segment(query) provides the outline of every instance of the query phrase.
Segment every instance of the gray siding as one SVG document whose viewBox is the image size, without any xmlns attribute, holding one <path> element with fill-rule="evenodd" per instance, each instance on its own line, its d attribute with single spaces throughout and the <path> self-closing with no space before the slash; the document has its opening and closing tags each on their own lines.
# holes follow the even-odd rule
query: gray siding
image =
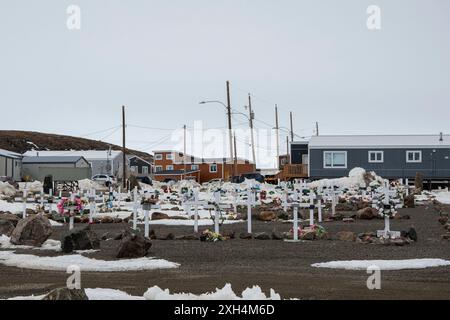
<svg viewBox="0 0 450 320">
<path fill-rule="evenodd" d="M 446 179 L 450 178 L 450 148 L 445 148 L 430 149 L 416 148 L 392 149 L 379 149 L 375 148 L 365 149 L 355 149 L 327 148 L 325 149 L 310 149 L 310 176 L 312 179 L 327 178 L 333 178 L 347 176 L 350 170 L 356 167 L 360 167 L 370 171 L 374 171 L 379 175 L 383 177 L 392 179 L 403 178 L 413 178 L 418 171 L 426 178 Z M 347 169 L 324 168 L 323 155 L 323 151 L 347 151 Z M 414 151 L 412 150 L 422 151 L 422 163 L 406 163 L 406 151 Z M 369 163 L 369 151 L 384 151 L 384 163 Z"/>
<path fill-rule="evenodd" d="M 21 180 L 22 170 L 21 161 L 22 160 L 3 156 L 0 156 L 0 176 L 5 176 L 11 178 L 15 181 L 19 181 Z"/>
</svg>

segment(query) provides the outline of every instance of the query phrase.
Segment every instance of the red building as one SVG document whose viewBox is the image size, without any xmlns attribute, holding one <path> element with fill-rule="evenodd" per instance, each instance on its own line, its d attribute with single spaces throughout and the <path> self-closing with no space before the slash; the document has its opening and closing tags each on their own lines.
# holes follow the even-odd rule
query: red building
<svg viewBox="0 0 450 320">
<path fill-rule="evenodd" d="M 219 179 L 228 180 L 233 174 L 233 163 L 234 159 L 224 158 L 200 158 L 189 155 L 184 156 L 184 154 L 173 150 L 158 150 L 154 152 L 154 179 L 161 182 L 169 180 L 180 180 L 188 178 L 195 179 L 197 182 L 202 183 L 215 179 Z M 248 173 L 252 173 L 256 171 L 256 166 L 248 160 L 238 158 L 236 166 L 236 175 Z"/>
</svg>

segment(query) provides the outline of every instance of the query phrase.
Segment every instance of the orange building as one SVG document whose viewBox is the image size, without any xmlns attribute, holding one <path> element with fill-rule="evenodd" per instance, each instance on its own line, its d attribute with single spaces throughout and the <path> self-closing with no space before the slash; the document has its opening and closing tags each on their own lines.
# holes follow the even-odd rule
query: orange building
<svg viewBox="0 0 450 320">
<path fill-rule="evenodd" d="M 215 179 L 222 179 L 226 182 L 233 174 L 233 159 L 221 158 L 200 158 L 189 155 L 184 156 L 182 153 L 171 150 L 158 150 L 154 152 L 154 179 L 162 182 L 170 180 L 195 179 L 197 182 L 202 183 Z M 248 173 L 252 173 L 256 171 L 256 165 L 247 160 L 238 158 L 236 168 L 237 175 Z"/>
</svg>

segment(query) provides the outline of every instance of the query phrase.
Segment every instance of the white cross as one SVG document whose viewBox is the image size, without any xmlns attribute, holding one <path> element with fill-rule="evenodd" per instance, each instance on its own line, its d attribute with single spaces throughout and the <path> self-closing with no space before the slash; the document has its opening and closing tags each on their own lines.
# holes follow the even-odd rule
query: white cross
<svg viewBox="0 0 450 320">
<path fill-rule="evenodd" d="M 249 188 L 247 191 L 247 232 L 251 234 L 252 232 L 252 205 L 253 207 L 256 203 L 255 198 L 257 197 L 256 196 L 255 192 L 251 189 Z"/>
<path fill-rule="evenodd" d="M 95 196 L 95 189 L 91 189 L 91 191 L 89 197 L 90 208 L 89 213 L 89 223 L 92 224 L 93 222 L 93 217 L 95 213 L 96 209 Z"/>
<path fill-rule="evenodd" d="M 139 204 L 138 203 L 138 191 L 136 186 L 133 191 L 133 230 L 137 230 L 137 222 L 138 208 Z"/>
<path fill-rule="evenodd" d="M 156 210 L 160 209 L 160 206 L 157 204 L 143 204 L 142 206 L 144 213 L 144 225 L 145 223 L 144 230 L 144 236 L 148 238 L 149 236 L 149 211 L 152 210 Z"/>
<path fill-rule="evenodd" d="M 220 191 L 218 191 L 214 193 L 214 197 L 215 199 L 214 204 L 210 205 L 208 205 L 204 208 L 209 209 L 214 209 L 215 213 L 215 220 L 214 218 L 215 226 L 215 233 L 219 234 L 219 213 L 220 209 L 229 209 L 231 208 L 230 204 L 220 203 L 221 195 L 220 196 Z"/>
<path fill-rule="evenodd" d="M 194 190 L 194 195 L 193 200 L 187 201 L 186 204 L 187 205 L 190 207 L 194 206 L 195 211 L 194 214 L 194 232 L 197 233 L 198 233 L 198 209 L 199 205 L 206 206 L 208 202 L 204 201 L 200 201 L 199 198 L 199 190 L 197 189 Z"/>
<path fill-rule="evenodd" d="M 27 189 L 24 189 L 23 192 L 23 219 L 27 218 L 26 217 L 26 205 L 28 193 Z"/>
</svg>

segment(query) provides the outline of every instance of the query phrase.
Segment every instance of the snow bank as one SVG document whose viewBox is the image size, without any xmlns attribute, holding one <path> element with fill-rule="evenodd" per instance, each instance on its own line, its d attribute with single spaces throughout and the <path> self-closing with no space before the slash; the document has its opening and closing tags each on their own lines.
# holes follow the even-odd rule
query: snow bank
<svg viewBox="0 0 450 320">
<path fill-rule="evenodd" d="M 364 188 L 369 186 L 374 187 L 380 186 L 384 184 L 387 180 L 377 176 L 375 172 L 368 173 L 362 168 L 354 168 L 349 172 L 349 176 L 335 179 L 324 179 L 315 181 L 308 184 L 308 188 L 323 188 L 330 187 L 353 188 Z"/>
<path fill-rule="evenodd" d="M 0 248 L 3 249 L 25 249 L 44 250 L 57 251 L 57 252 L 61 251 L 61 242 L 56 240 L 49 239 L 43 243 L 41 247 L 37 247 L 21 245 L 15 245 L 10 242 L 10 237 L 9 237 L 5 235 L 0 235 Z"/>
<path fill-rule="evenodd" d="M 17 213 L 21 213 L 23 210 L 23 204 L 21 203 L 10 203 L 6 201 L 2 200 L 0 200 L 0 211 L 6 212 Z"/>
<path fill-rule="evenodd" d="M 13 251 L 0 251 L 0 264 L 14 267 L 39 270 L 45 270 L 66 271 L 68 266 L 75 265 L 79 266 L 82 271 L 99 272 L 137 271 L 144 270 L 149 270 L 175 268 L 179 267 L 179 264 L 162 259 L 144 258 L 124 260 L 109 261 L 99 260 L 88 258 L 81 255 L 68 255 L 52 257 L 39 257 L 34 255 L 22 254 L 17 254 Z"/>
<path fill-rule="evenodd" d="M 86 191 L 94 189 L 95 190 L 101 190 L 106 188 L 102 186 L 98 183 L 89 179 L 78 180 L 78 185 L 80 190 L 86 190 Z"/>
<path fill-rule="evenodd" d="M 271 288 L 269 298 L 264 294 L 259 286 L 248 288 L 242 292 L 241 297 L 237 296 L 232 289 L 230 284 L 226 284 L 223 289 L 216 289 L 215 292 L 196 295 L 189 293 L 170 294 L 169 289 L 163 290 L 156 286 L 151 288 L 142 296 L 133 296 L 121 290 L 101 288 L 90 289 L 90 288 L 85 289 L 86 294 L 90 300 L 279 300 L 282 298 Z M 44 295 L 19 296 L 8 299 L 9 300 L 41 300 L 46 296 Z"/>
<path fill-rule="evenodd" d="M 246 289 L 242 292 L 241 297 L 237 296 L 232 289 L 231 284 L 227 283 L 221 290 L 217 288 L 215 292 L 205 293 L 200 295 L 196 295 L 191 293 L 170 293 L 169 289 L 163 290 L 157 286 L 155 286 L 147 290 L 144 294 L 145 300 L 281 300 L 280 294 L 275 293 L 274 289 L 270 289 L 270 293 L 269 298 L 264 294 L 259 286 L 255 286 Z"/>
<path fill-rule="evenodd" d="M 392 270 L 415 269 L 422 269 L 430 267 L 450 266 L 450 261 L 439 259 L 412 259 L 408 260 L 362 260 L 340 261 L 334 261 L 323 263 L 317 263 L 312 265 L 313 267 L 322 268 L 342 269 L 349 270 L 365 270 L 372 266 L 376 266 L 383 270 Z"/>
<path fill-rule="evenodd" d="M 446 191 L 440 191 L 442 192 L 437 191 L 435 192 L 434 192 L 431 194 L 435 196 L 437 201 L 443 204 L 450 204 L 450 192 Z"/>
<path fill-rule="evenodd" d="M 27 190 L 30 192 L 35 192 L 37 193 L 42 191 L 43 185 L 40 181 L 36 181 L 32 182 L 19 182 L 19 190 Z"/>
<path fill-rule="evenodd" d="M 0 194 L 2 194 L 6 196 L 11 197 L 15 195 L 16 194 L 16 190 L 15 187 L 10 184 L 9 183 L 0 181 Z"/>
</svg>

